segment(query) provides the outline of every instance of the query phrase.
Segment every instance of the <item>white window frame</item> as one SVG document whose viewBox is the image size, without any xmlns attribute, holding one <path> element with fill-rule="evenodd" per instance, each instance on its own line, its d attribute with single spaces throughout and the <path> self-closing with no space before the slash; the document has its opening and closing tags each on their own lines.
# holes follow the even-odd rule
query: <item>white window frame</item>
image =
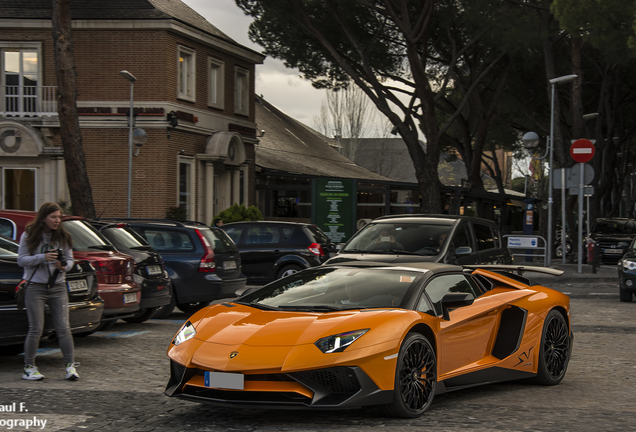
<svg viewBox="0 0 636 432">
<path fill-rule="evenodd" d="M 36 42 L 20 41 L 16 42 L 10 41 L 0 41 L 0 97 L 2 99 L 0 102 L 0 111 L 6 111 L 6 102 L 5 98 L 7 90 L 6 87 L 6 80 L 4 58 L 4 51 L 35 52 L 37 56 L 38 65 L 37 66 L 37 81 L 38 83 L 36 87 L 38 94 L 36 104 L 39 108 L 42 102 L 41 97 L 43 77 L 42 42 Z M 25 98 L 21 94 L 20 99 Z M 15 113 L 22 113 L 21 110 Z M 29 112 L 28 114 L 33 114 L 33 112 Z M 22 79 L 22 72 L 20 76 Z M 22 100 L 20 104 L 24 103 Z"/>
<path fill-rule="evenodd" d="M 192 49 L 180 45 L 178 46 L 177 61 L 177 98 L 195 102 L 196 76 L 196 52 Z M 183 58 L 185 62 L 181 63 L 181 58 Z"/>
<path fill-rule="evenodd" d="M 234 100 L 235 102 L 234 113 L 249 116 L 249 106 L 250 78 L 249 72 L 247 69 L 237 66 L 235 69 L 235 94 Z M 243 85 L 239 84 L 244 81 Z"/>
<path fill-rule="evenodd" d="M 176 206 L 179 207 L 181 203 L 180 194 L 181 194 L 180 175 L 181 164 L 187 165 L 189 172 L 187 173 L 186 186 L 186 192 L 187 196 L 186 200 L 186 219 L 195 219 L 195 212 L 196 174 L 195 170 L 196 166 L 194 157 L 184 156 L 179 156 L 177 161 L 176 196 Z"/>
<path fill-rule="evenodd" d="M 222 61 L 209 57 L 208 62 L 208 106 L 213 108 L 224 109 L 224 89 L 225 69 L 225 65 Z"/>
</svg>

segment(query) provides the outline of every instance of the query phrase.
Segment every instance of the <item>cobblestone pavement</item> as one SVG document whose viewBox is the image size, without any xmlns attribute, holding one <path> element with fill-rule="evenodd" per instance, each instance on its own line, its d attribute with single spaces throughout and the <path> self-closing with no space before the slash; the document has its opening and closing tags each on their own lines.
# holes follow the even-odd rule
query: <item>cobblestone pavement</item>
<svg viewBox="0 0 636 432">
<path fill-rule="evenodd" d="M 616 282 L 584 279 L 574 282 L 552 283 L 553 287 L 571 295 L 575 340 L 574 351 L 566 377 L 559 386 L 545 387 L 515 383 L 495 384 L 438 396 L 427 414 L 416 420 L 403 420 L 384 417 L 372 408 L 350 411 L 294 411 L 236 410 L 213 407 L 166 397 L 163 393 L 168 376 L 167 343 L 188 316 L 176 313 L 168 320 L 152 320 L 142 324 L 117 323 L 110 331 L 75 339 L 81 381 L 68 382 L 63 379 L 62 358 L 55 343 L 43 345 L 36 362 L 46 379 L 40 383 L 21 380 L 22 356 L 0 356 L 0 407 L 10 408 L 14 402 L 18 411 L 21 403 L 29 412 L 0 412 L 0 430 L 93 431 L 366 431 L 373 427 L 387 428 L 392 431 L 472 431 L 636 431 L 636 363 L 633 359 L 636 346 L 636 303 L 619 303 Z M 8 421 L 40 421 L 28 429 L 17 424 L 10 430 Z"/>
</svg>

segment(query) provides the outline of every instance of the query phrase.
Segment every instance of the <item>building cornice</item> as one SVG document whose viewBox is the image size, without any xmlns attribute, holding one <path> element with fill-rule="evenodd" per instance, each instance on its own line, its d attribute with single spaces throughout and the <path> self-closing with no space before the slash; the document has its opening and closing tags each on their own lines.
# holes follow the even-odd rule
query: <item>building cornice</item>
<svg viewBox="0 0 636 432">
<path fill-rule="evenodd" d="M 255 64 L 262 64 L 266 56 L 258 52 L 243 46 L 210 34 L 174 19 L 163 19 L 159 20 L 73 20 L 73 29 L 80 30 L 153 30 L 170 31 L 198 41 L 214 48 L 218 49 Z M 51 29 L 52 25 L 51 20 L 33 19 L 5 19 L 0 19 L 0 26 L 3 30 L 12 29 Z"/>
</svg>

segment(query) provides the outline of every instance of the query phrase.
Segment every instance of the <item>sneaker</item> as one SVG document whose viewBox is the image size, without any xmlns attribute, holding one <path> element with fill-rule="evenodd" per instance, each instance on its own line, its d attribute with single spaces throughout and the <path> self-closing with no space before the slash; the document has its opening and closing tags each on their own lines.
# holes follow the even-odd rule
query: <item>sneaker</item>
<svg viewBox="0 0 636 432">
<path fill-rule="evenodd" d="M 22 379 L 29 380 L 40 380 L 44 379 L 44 375 L 43 375 L 39 372 L 37 367 L 34 365 L 25 365 L 24 370 L 24 372 L 22 376 Z"/>
<path fill-rule="evenodd" d="M 76 367 L 80 365 L 79 364 L 78 362 L 73 362 L 75 363 L 70 363 L 66 364 L 66 379 L 69 380 L 76 381 L 74 380 L 79 380 L 79 376 L 76 370 Z"/>
</svg>

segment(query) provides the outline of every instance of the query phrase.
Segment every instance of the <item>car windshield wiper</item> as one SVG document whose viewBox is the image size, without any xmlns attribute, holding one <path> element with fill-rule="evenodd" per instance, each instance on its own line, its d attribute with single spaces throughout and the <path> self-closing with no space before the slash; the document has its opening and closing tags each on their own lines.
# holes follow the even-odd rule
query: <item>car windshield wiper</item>
<svg viewBox="0 0 636 432">
<path fill-rule="evenodd" d="M 295 306 L 279 306 L 279 308 L 283 310 L 306 311 L 313 311 L 318 312 L 325 311 L 329 312 L 330 311 L 339 311 L 343 309 L 342 307 L 327 305 L 316 305 L 310 306 L 299 305 Z"/>
<path fill-rule="evenodd" d="M 420 254 L 403 250 L 391 249 L 387 249 L 389 250 L 383 250 L 367 251 L 368 253 L 379 254 L 393 254 L 412 255 L 422 255 Z"/>
<path fill-rule="evenodd" d="M 263 310 L 275 310 L 273 311 L 281 310 L 277 307 L 271 306 L 259 303 L 250 302 L 238 301 L 233 301 L 233 303 L 234 303 L 247 306 L 252 307 Z"/>
</svg>

